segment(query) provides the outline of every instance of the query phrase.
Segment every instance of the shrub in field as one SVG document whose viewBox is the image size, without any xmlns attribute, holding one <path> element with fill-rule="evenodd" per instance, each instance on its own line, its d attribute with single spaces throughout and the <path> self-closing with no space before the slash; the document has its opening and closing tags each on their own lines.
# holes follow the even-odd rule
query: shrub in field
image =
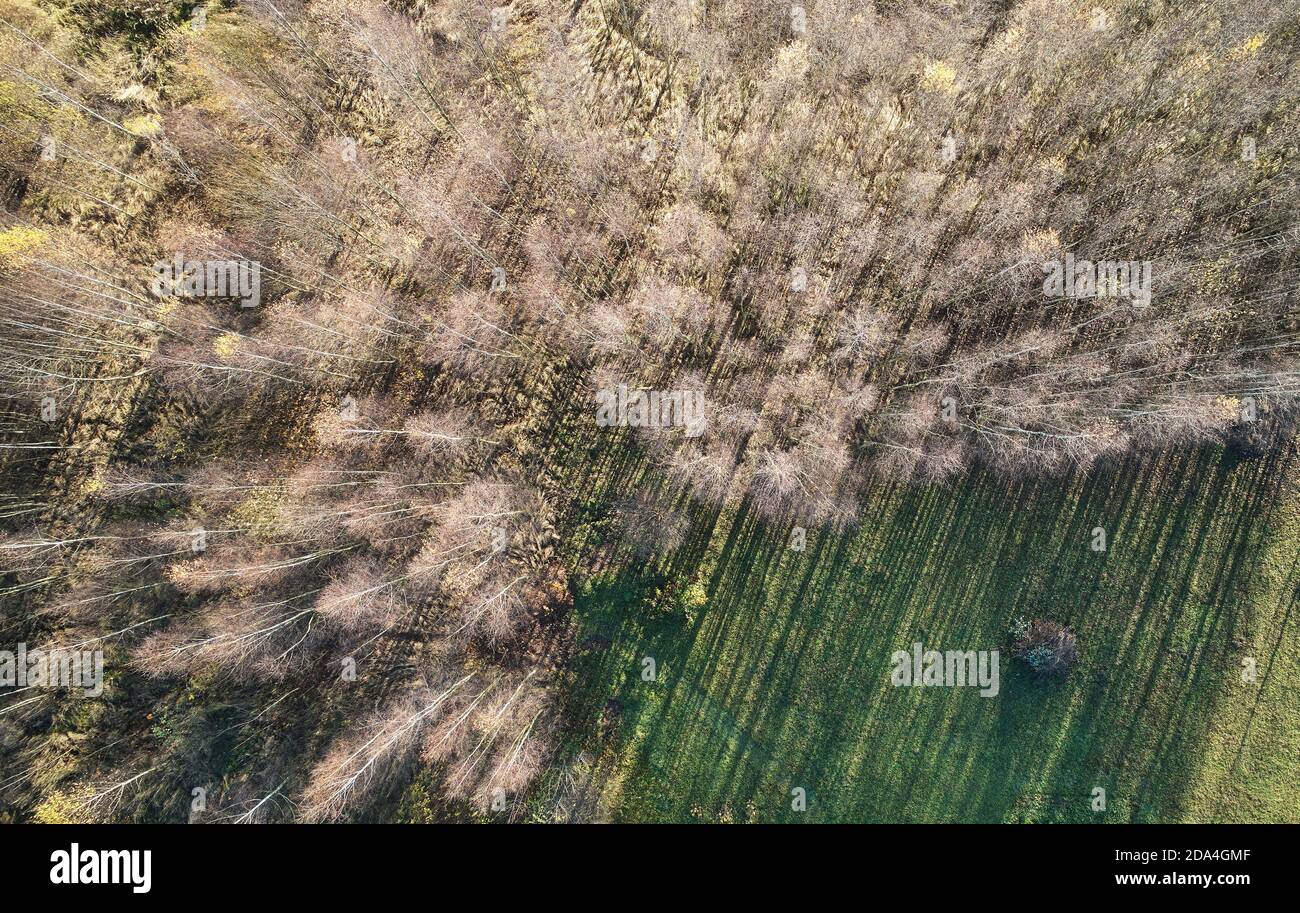
<svg viewBox="0 0 1300 913">
<path fill-rule="evenodd" d="M 1069 628 L 1049 620 L 1041 619 L 1030 621 L 1018 617 L 1011 625 L 1012 655 L 1023 662 L 1038 676 L 1064 676 L 1072 669 L 1077 660 L 1077 637 Z"/>
</svg>

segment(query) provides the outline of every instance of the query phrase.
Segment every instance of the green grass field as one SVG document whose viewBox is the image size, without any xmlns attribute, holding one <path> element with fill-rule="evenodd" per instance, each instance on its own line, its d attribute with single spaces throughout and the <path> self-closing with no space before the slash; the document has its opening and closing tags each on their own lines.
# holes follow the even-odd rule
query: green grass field
<svg viewBox="0 0 1300 913">
<path fill-rule="evenodd" d="M 588 748 L 605 777 L 604 814 L 619 820 L 854 821 L 1137 821 L 1300 820 L 1299 610 L 1300 476 L 1292 457 L 1244 462 L 1221 450 L 1204 450 L 1142 461 L 1083 479 L 1013 485 L 978 475 L 947 488 L 881 484 L 868 495 L 861 528 L 848 535 L 811 531 L 803 553 L 786 548 L 789 530 L 765 528 L 746 512 L 696 518 L 696 538 L 662 565 L 605 574 L 587 582 L 577 601 L 581 637 L 608 637 L 612 647 L 590 649 L 578 660 L 573 701 Z M 1004 649 L 1009 622 L 1017 614 L 1068 623 L 1079 635 L 1080 663 L 1065 681 L 1044 682 L 1029 675 L 1002 650 L 1001 695 L 984 699 L 972 688 L 894 688 L 889 684 L 890 654 L 917 641 L 938 649 Z M 707 604 L 688 613 L 655 611 L 654 589 L 666 581 L 694 580 L 707 592 Z M 624 704 L 621 726 L 603 740 L 593 733 L 610 697 Z M 1094 526 L 1105 527 L 1110 547 L 1101 555 L 1088 547 Z M 642 657 L 656 659 L 657 682 L 642 681 Z M 791 810 L 794 787 L 806 789 L 807 811 Z M 1092 811 L 1093 788 L 1106 789 L 1107 809 Z M 1246 657 L 1256 660 L 1257 681 L 1241 680 Z"/>
</svg>

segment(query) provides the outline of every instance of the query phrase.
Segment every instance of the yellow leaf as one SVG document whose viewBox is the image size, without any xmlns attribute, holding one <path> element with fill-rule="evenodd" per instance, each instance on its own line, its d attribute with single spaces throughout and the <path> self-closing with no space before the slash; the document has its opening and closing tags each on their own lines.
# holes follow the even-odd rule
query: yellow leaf
<svg viewBox="0 0 1300 913">
<path fill-rule="evenodd" d="M 956 90 L 956 72 L 950 65 L 943 61 L 936 60 L 927 64 L 922 74 L 922 83 L 928 89 L 952 95 Z"/>
<path fill-rule="evenodd" d="M 150 137 L 157 135 L 162 131 L 162 126 L 160 121 L 152 115 L 145 114 L 136 116 L 126 120 L 122 125 L 130 132 L 141 136 Z"/>
<path fill-rule="evenodd" d="M 38 247 L 49 237 L 45 232 L 20 225 L 16 225 L 7 230 L 0 232 L 0 260 L 12 262 L 19 262 L 24 256 Z"/>
</svg>

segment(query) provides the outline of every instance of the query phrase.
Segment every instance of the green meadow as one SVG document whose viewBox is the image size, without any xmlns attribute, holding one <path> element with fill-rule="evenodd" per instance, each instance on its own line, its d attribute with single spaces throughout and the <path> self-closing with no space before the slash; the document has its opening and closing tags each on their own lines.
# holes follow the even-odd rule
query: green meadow
<svg viewBox="0 0 1300 913">
<path fill-rule="evenodd" d="M 1219 448 L 1177 453 L 1063 481 L 1012 483 L 978 474 L 946 487 L 881 483 L 867 494 L 860 527 L 847 533 L 810 529 L 804 551 L 789 548 L 791 529 L 767 527 L 742 507 L 721 516 L 696 512 L 693 539 L 657 564 L 621 563 L 580 583 L 576 609 L 582 642 L 570 695 L 578 739 L 599 776 L 603 816 L 626 821 L 904 821 L 1059 822 L 1300 820 L 1300 608 L 1300 476 L 1292 448 L 1274 459 L 1242 460 Z M 891 654 L 916 642 L 936 650 L 1002 650 L 999 695 L 981 698 L 977 688 L 891 687 Z M 1004 649 L 1015 616 L 1050 618 L 1071 626 L 1079 637 L 1079 663 L 1065 680 L 1038 680 Z M 1095 527 L 1106 530 L 1106 551 L 1090 548 Z M 793 809 L 796 788 L 806 795 L 806 811 Z M 1096 789 L 1105 790 L 1105 810 L 1094 810 Z M 654 661 L 654 681 L 645 681 L 646 657 Z"/>
</svg>

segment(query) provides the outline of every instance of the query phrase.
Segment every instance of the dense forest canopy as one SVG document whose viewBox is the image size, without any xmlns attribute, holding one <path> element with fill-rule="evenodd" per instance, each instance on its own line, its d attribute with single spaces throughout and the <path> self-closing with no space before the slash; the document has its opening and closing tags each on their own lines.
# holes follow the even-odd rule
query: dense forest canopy
<svg viewBox="0 0 1300 913">
<path fill-rule="evenodd" d="M 682 544 L 687 510 L 747 503 L 775 525 L 854 525 L 863 481 L 950 482 L 977 466 L 1012 479 L 1078 472 L 1137 452 L 1227 442 L 1247 456 L 1269 450 L 1289 426 L 1300 381 L 1300 313 L 1295 305 L 1300 11 L 1293 2 L 703 0 L 176 2 L 0 2 L 0 393 L 3 397 L 0 641 L 105 651 L 107 700 L 90 701 L 59 691 L 5 695 L 0 715 L 0 809 L 22 820 L 341 820 L 377 815 L 418 769 L 435 771 L 441 816 L 522 815 L 565 730 L 556 687 L 575 645 L 567 614 L 574 563 L 563 542 L 571 495 L 545 468 L 557 438 L 600 439 L 650 462 L 647 480 L 610 501 L 618 561 L 645 560 Z"/>
</svg>

